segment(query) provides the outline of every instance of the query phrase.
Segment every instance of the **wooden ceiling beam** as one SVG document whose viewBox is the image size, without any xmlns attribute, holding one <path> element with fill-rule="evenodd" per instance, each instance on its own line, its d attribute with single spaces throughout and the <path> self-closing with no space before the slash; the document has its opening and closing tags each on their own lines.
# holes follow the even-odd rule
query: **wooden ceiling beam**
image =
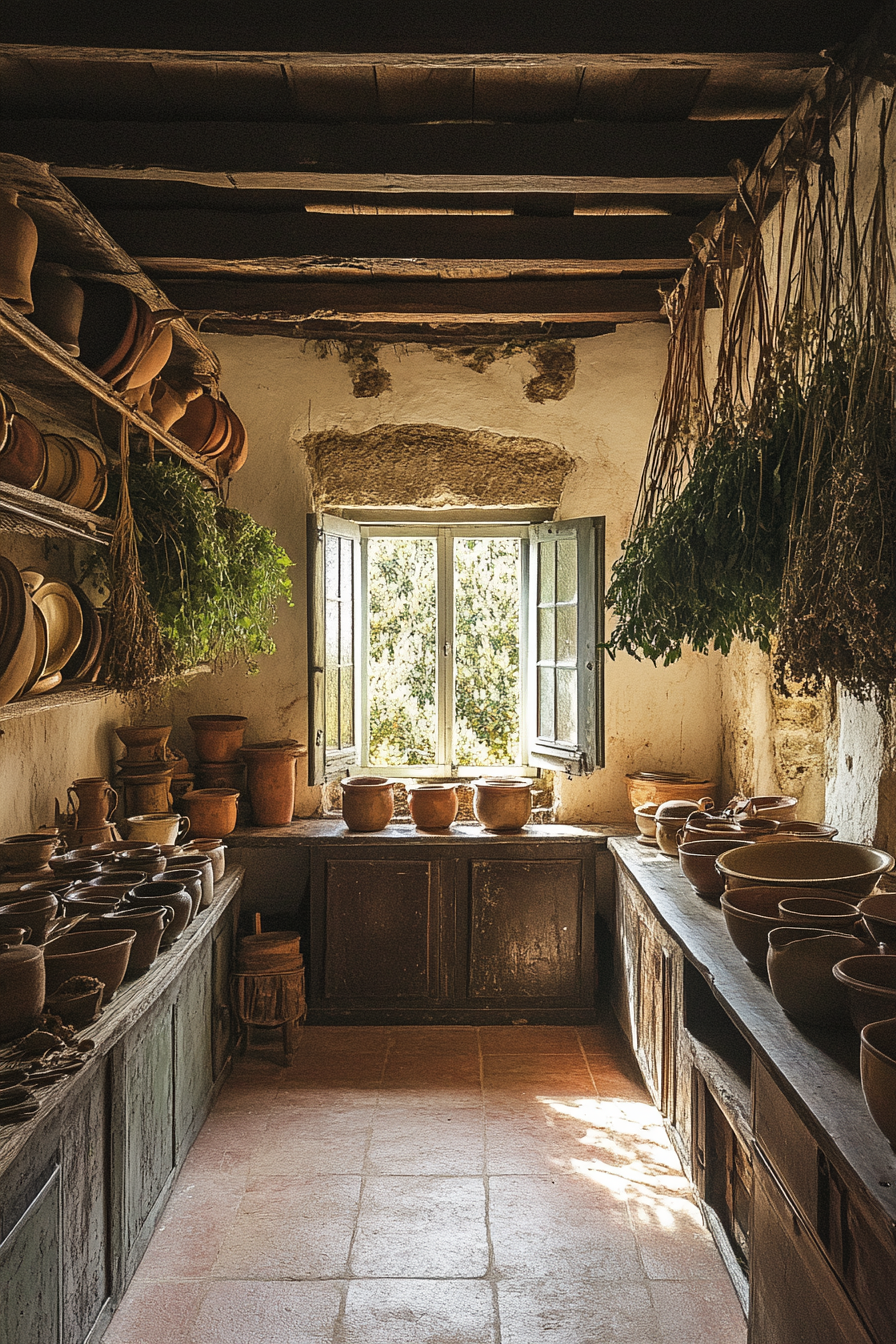
<svg viewBox="0 0 896 1344">
<path fill-rule="evenodd" d="M 576 260 L 471 258 L 466 260 L 440 258 L 344 257 L 323 256 L 246 258 L 235 260 L 195 257 L 136 257 L 138 264 L 157 281 L 230 279 L 307 280 L 379 279 L 390 280 L 503 280 L 514 279 L 525 280 L 633 275 L 678 275 L 685 270 L 691 259 L 690 247 L 686 256 Z"/>
<path fill-rule="evenodd" d="M 318 317 L 296 320 L 287 315 L 236 316 L 217 313 L 201 314 L 203 333 L 250 335 L 268 334 L 299 339 L 370 340 L 382 343 L 420 343 L 439 346 L 496 344 L 508 341 L 542 341 L 550 339 L 578 339 L 609 334 L 623 321 L 660 320 L 645 318 L 640 314 L 622 315 L 617 321 L 598 316 L 558 314 L 548 318 L 542 315 L 520 316 L 510 319 L 500 316 L 430 323 L 415 321 L 402 314 L 386 315 L 386 321 L 373 321 L 341 316 Z"/>
</svg>

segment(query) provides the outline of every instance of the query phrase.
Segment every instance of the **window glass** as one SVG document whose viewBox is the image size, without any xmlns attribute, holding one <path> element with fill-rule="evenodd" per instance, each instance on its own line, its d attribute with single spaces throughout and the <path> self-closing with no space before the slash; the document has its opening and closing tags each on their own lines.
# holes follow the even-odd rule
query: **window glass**
<svg viewBox="0 0 896 1344">
<path fill-rule="evenodd" d="M 367 556 L 369 762 L 374 766 L 435 764 L 437 758 L 436 669 L 436 540 L 428 538 L 369 538 Z"/>
<path fill-rule="evenodd" d="M 520 629 L 521 605 L 520 543 L 517 538 L 456 538 L 454 542 L 454 624 L 455 668 L 454 762 L 460 766 L 514 765 L 520 763 Z"/>
</svg>

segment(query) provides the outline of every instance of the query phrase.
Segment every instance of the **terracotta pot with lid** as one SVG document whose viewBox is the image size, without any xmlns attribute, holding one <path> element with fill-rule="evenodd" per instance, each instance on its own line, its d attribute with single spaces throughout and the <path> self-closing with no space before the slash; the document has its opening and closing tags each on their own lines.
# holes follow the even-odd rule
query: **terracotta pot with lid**
<svg viewBox="0 0 896 1344">
<path fill-rule="evenodd" d="M 385 777 L 371 776 L 346 777 L 341 781 L 343 818 L 348 829 L 357 832 L 373 832 L 385 829 L 391 820 L 394 812 L 394 801 L 393 782 Z"/>
</svg>

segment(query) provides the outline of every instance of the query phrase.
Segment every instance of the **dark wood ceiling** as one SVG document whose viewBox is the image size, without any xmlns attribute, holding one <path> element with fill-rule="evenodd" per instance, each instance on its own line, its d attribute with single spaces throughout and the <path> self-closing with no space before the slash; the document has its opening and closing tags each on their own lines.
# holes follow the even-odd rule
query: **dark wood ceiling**
<svg viewBox="0 0 896 1344">
<path fill-rule="evenodd" d="M 702 217 L 733 194 L 732 161 L 755 163 L 780 123 L 825 74 L 824 49 L 855 39 L 873 16 L 874 5 L 770 0 L 712 6 L 700 3 L 553 4 L 439 9 L 396 5 L 300 8 L 263 2 L 246 6 L 123 6 L 97 24 L 40 0 L 3 20 L 0 71 L 4 116 L 0 150 L 48 163 L 188 313 L 213 328 L 469 339 L 532 334 L 583 334 L 620 321 L 658 319 L 661 287 L 681 273 L 690 255 L 688 237 Z"/>
</svg>

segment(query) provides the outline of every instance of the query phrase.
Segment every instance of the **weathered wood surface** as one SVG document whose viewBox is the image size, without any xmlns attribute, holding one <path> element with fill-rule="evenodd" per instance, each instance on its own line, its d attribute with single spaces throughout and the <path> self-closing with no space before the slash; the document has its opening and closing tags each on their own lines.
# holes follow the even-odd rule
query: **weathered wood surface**
<svg viewBox="0 0 896 1344">
<path fill-rule="evenodd" d="M 63 1344 L 61 1303 L 62 1281 L 62 1254 L 60 1218 L 60 1168 L 56 1166 L 30 1206 L 0 1245 L 0 1338 L 7 1344 Z"/>
<path fill-rule="evenodd" d="M 189 976 L 174 1004 L 173 1086 L 174 1090 L 174 1160 L 182 1160 L 189 1148 L 194 1122 L 206 1103 L 213 1084 L 213 1074 L 212 939 L 208 939 L 198 951 Z"/>
<path fill-rule="evenodd" d="M 285 827 L 261 827 L 239 828 L 227 839 L 231 849 L 272 848 L 314 845 L 321 841 L 334 842 L 346 847 L 393 845 L 398 840 L 404 846 L 434 848 L 450 853 L 455 847 L 476 844 L 492 848 L 546 841 L 563 844 L 579 844 L 585 842 L 605 850 L 608 836 L 632 834 L 632 827 L 552 824 L 529 824 L 519 832 L 486 832 L 478 822 L 455 822 L 450 831 L 434 840 L 431 834 L 418 831 L 411 819 L 395 819 L 382 831 L 375 833 L 350 832 L 340 817 L 296 819 Z"/>
<path fill-rule="evenodd" d="M 682 271 L 691 259 L 682 255 L 686 245 L 680 245 L 678 255 L 558 261 L 517 259 L 499 260 L 481 258 L 459 261 L 443 258 L 398 258 L 262 257 L 228 260 L 211 257 L 147 257 L 138 259 L 147 272 L 172 281 L 199 279 L 292 279 L 327 280 L 378 279 L 401 280 L 525 280 L 571 278 L 587 279 L 593 276 Z"/>
</svg>

